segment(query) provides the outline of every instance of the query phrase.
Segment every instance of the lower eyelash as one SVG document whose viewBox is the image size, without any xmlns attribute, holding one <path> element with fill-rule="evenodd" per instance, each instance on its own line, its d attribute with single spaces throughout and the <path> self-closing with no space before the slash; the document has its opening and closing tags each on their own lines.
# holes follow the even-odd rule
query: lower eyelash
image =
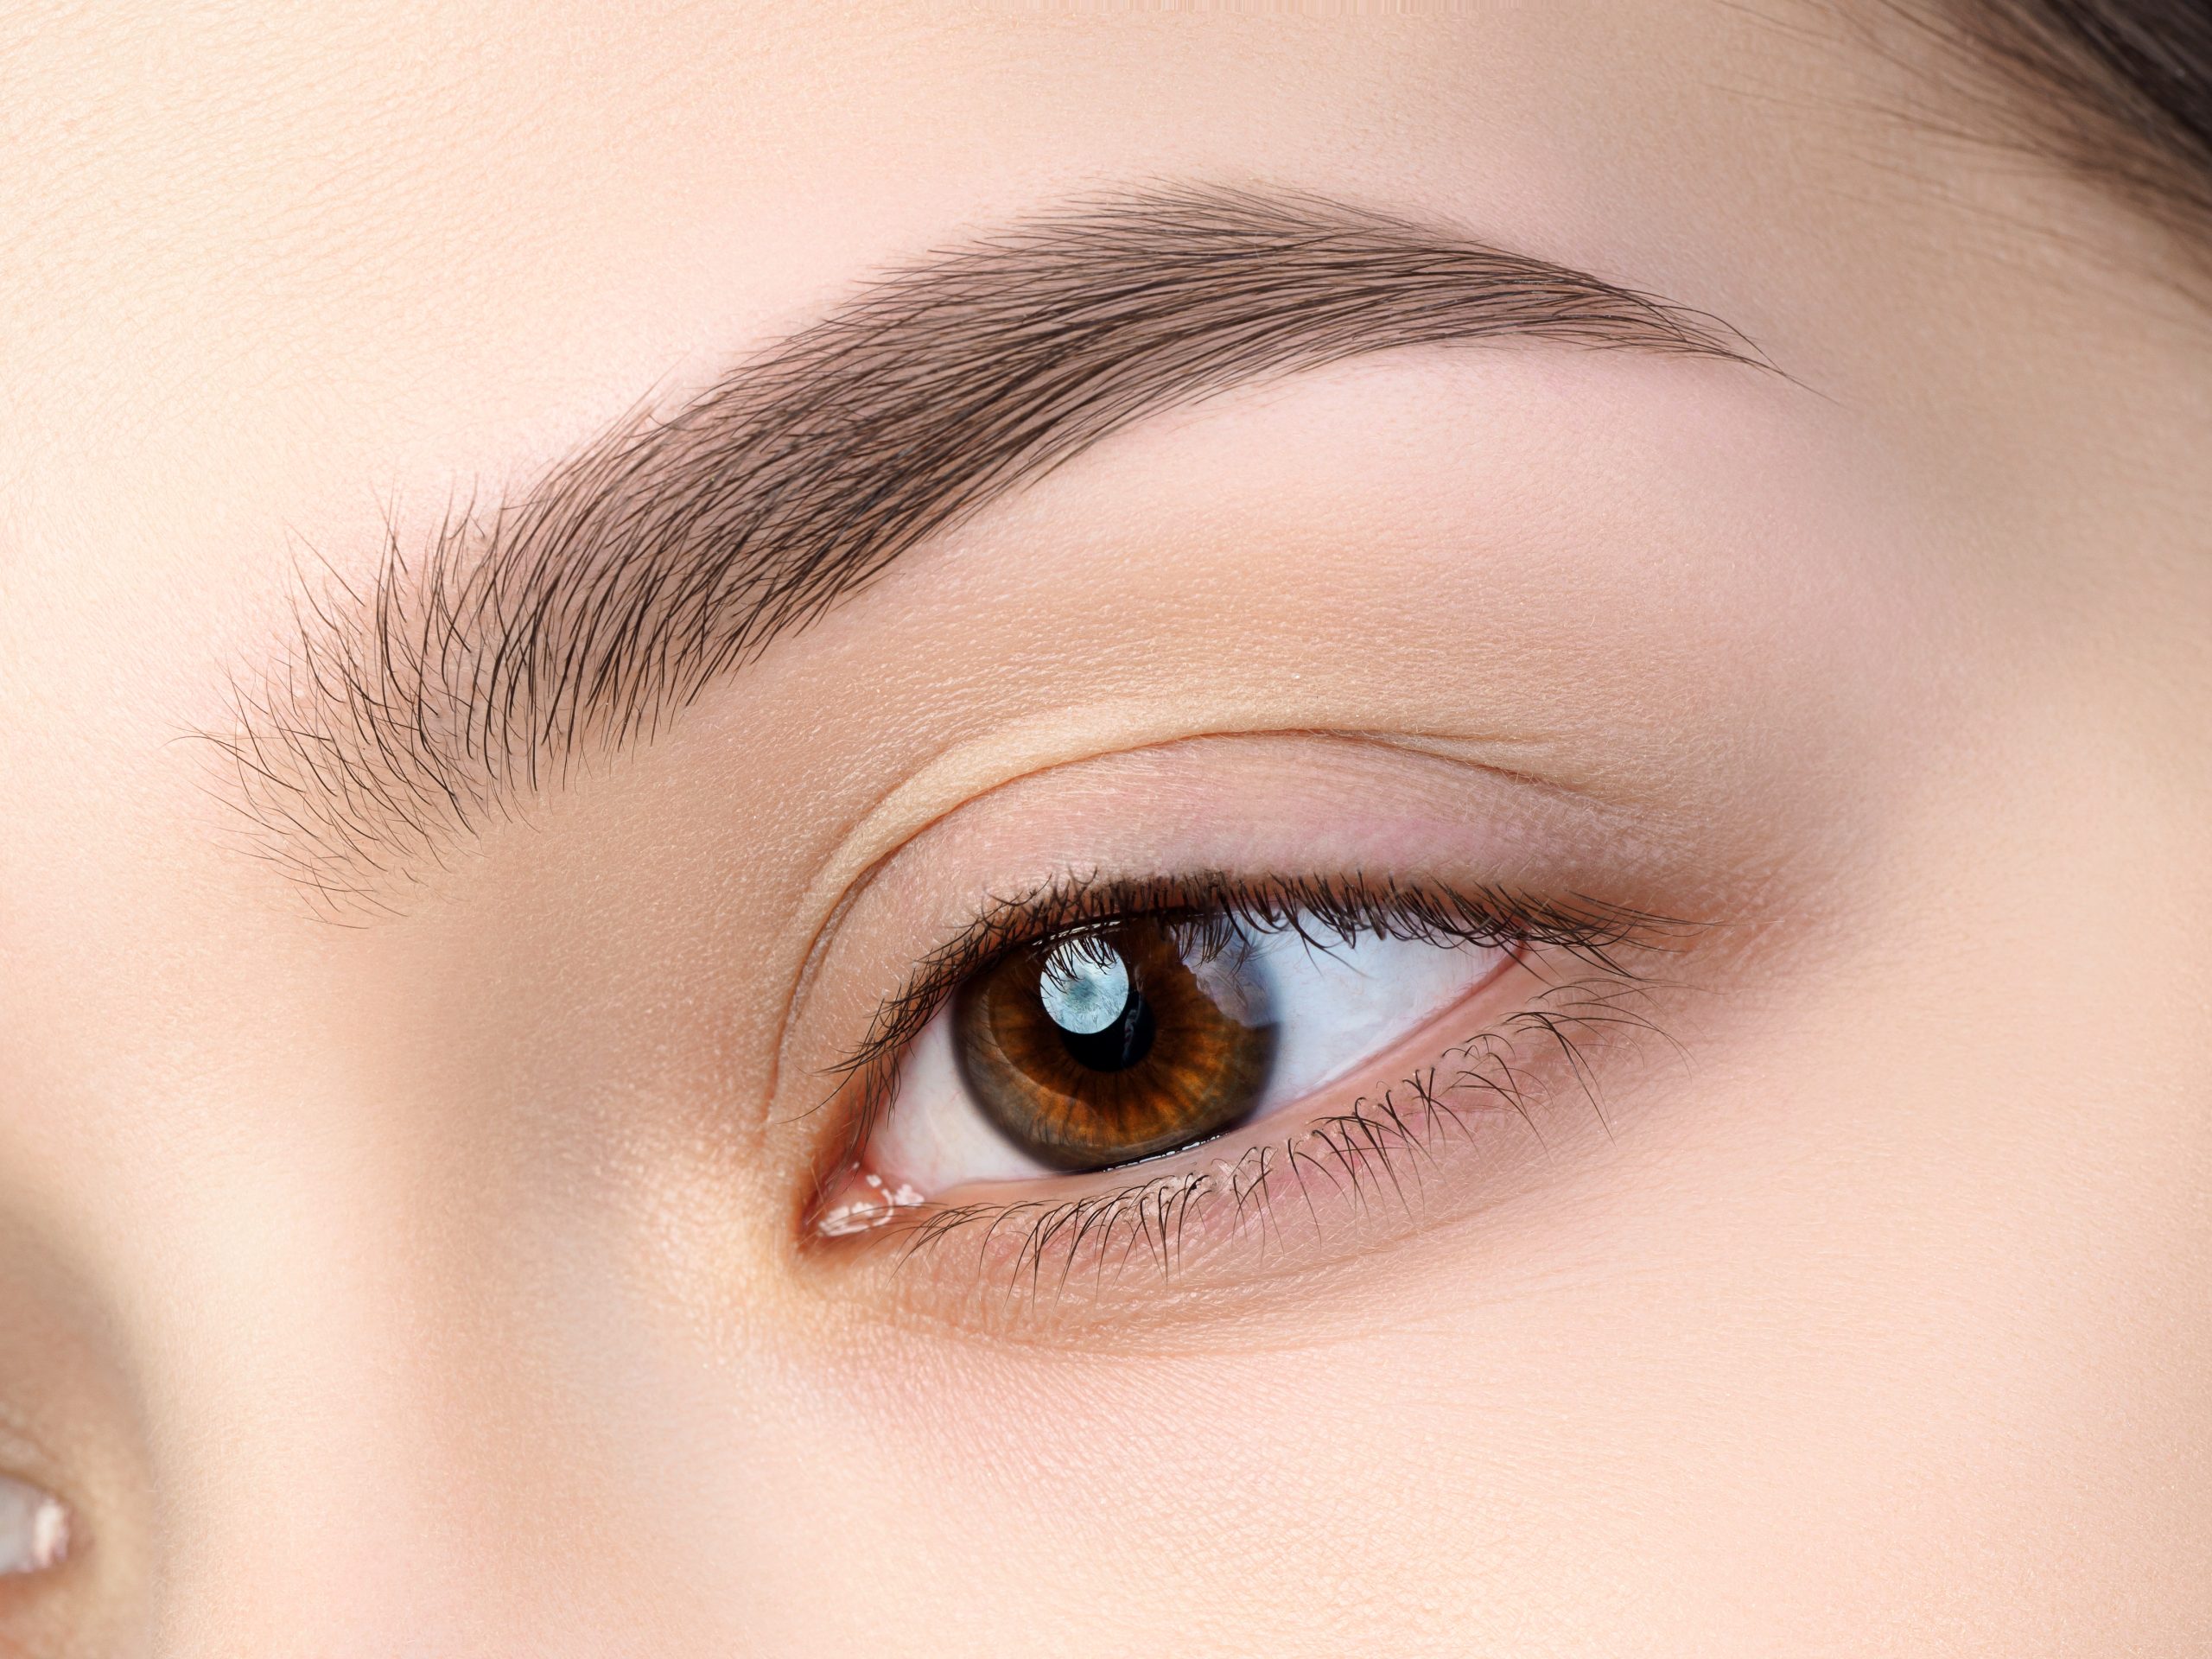
<svg viewBox="0 0 2212 1659">
<path fill-rule="evenodd" d="M 869 1243 L 892 1249 L 899 1269 L 963 1243 L 972 1247 L 976 1287 L 1050 1302 L 1079 1282 L 1147 1266 L 1164 1281 L 1173 1281 L 1194 1240 L 1211 1251 L 1241 1243 L 1287 1248 L 1293 1228 L 1325 1236 L 1329 1214 L 1357 1224 L 1378 1205 L 1410 1211 L 1423 1196 L 1424 1182 L 1454 1135 L 1471 1142 L 1476 1116 L 1513 1114 L 1548 1152 L 1535 1112 L 1555 1094 L 1579 1095 L 1610 1136 L 1592 1052 L 1601 1043 L 1641 1033 L 1667 1040 L 1644 1008 L 1656 982 L 1617 972 L 1553 982 L 1527 1007 L 1449 1052 L 1443 1060 L 1384 1094 L 1248 1147 L 1231 1161 L 1152 1177 L 1117 1189 L 1067 1199 L 918 1206 L 875 1232 Z"/>
</svg>

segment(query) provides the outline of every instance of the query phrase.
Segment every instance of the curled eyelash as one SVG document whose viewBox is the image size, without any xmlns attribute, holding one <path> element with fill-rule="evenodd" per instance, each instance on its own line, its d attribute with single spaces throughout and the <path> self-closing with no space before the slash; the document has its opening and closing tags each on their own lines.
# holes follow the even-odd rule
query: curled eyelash
<svg viewBox="0 0 2212 1659">
<path fill-rule="evenodd" d="M 876 1012 L 860 1046 L 833 1070 L 855 1103 L 808 1213 L 818 1217 L 835 1171 L 854 1171 L 894 1097 L 906 1049 L 960 985 L 1018 949 L 1142 915 L 1176 925 L 1202 954 L 1224 948 L 1240 936 L 1287 932 L 1320 951 L 1368 936 L 1445 946 L 1504 949 L 1528 961 L 1538 951 L 1582 965 L 1591 976 L 1548 988 L 1548 1001 L 1464 1046 L 1449 1081 L 1412 1079 L 1404 1086 L 1420 1103 L 1412 1114 L 1389 1097 L 1306 1128 L 1340 1170 L 1353 1160 L 1389 1173 L 1394 1151 L 1427 1155 L 1415 1121 L 1429 1134 L 1459 1126 L 1452 1100 L 1471 1091 L 1528 1113 L 1512 1038 L 1545 1033 L 1579 1079 L 1587 1076 L 1569 1032 L 1630 1022 L 1621 996 L 1597 995 L 1607 984 L 1624 993 L 1642 982 L 1631 959 L 1669 948 L 1695 925 L 1586 897 L 1542 899 L 1497 886 L 1456 887 L 1363 876 L 1243 879 L 1214 872 L 1175 878 L 1065 877 L 986 903 L 975 919 L 926 957 Z M 1069 1236 L 1078 1248 L 1102 1229 L 1109 1241 L 1128 1218 L 1156 1211 L 1164 1249 L 1166 1202 L 1186 1221 L 1192 1205 L 1239 1188 L 1243 1178 L 1205 1171 L 1196 1179 L 1158 1175 L 1117 1192 L 1023 1205 L 942 1206 L 900 1199 L 920 1220 L 906 1230 L 906 1255 L 993 1217 L 992 1232 L 1017 1211 L 1032 1216 L 1036 1250 Z M 1315 1160 L 1316 1148 L 1293 1137 L 1280 1154 L 1292 1172 Z M 1273 1178 L 1262 1161 L 1254 1190 L 1264 1198 Z"/>
<path fill-rule="evenodd" d="M 1551 945 L 1618 974 L 1618 953 L 1629 943 L 1658 944 L 1689 925 L 1640 911 L 1586 899 L 1540 899 L 1497 887 L 1414 886 L 1357 874 L 1338 878 L 1242 878 L 1210 871 L 1191 877 L 1102 878 L 1096 875 L 1060 878 L 1025 892 L 989 900 L 972 922 L 924 958 L 903 986 L 880 1007 L 859 1046 L 835 1069 L 838 1076 L 855 1076 L 906 1047 L 959 983 L 1024 946 L 1128 917 L 1147 916 L 1179 923 L 1194 931 L 1203 949 L 1217 949 L 1236 933 L 1293 933 L 1316 950 L 1370 935 L 1395 940 L 1466 946 Z"/>
<path fill-rule="evenodd" d="M 1056 1304 L 1085 1277 L 1093 1287 L 1134 1264 L 1173 1284 L 1193 1236 L 1216 1249 L 1241 1243 L 1287 1255 L 1295 1230 L 1325 1238 L 1334 1218 L 1356 1225 L 1377 1208 L 1413 1213 L 1450 1141 L 1475 1145 L 1475 1118 L 1486 1114 L 1516 1118 L 1544 1151 L 1550 1150 L 1535 1111 L 1548 1094 L 1568 1090 L 1585 1099 L 1611 1137 L 1592 1051 L 1607 1039 L 1644 1034 L 1666 1040 L 1643 1006 L 1658 981 L 1596 972 L 1550 982 L 1532 1005 L 1448 1052 L 1393 1090 L 1245 1147 L 1236 1156 L 1068 1198 L 919 1206 L 869 1241 L 892 1250 L 897 1268 L 963 1240 L 975 1255 L 978 1292 L 1043 1307 Z"/>
</svg>

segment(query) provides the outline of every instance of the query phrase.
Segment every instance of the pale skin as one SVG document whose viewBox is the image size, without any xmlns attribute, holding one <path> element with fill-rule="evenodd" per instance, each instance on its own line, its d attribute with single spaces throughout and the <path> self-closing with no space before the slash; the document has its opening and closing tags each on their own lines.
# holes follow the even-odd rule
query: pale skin
<svg viewBox="0 0 2212 1659">
<path fill-rule="evenodd" d="M 2184 1654 L 2212 1645 L 2212 949 L 2200 924 L 2212 894 L 2212 320 L 2196 253 L 2151 217 L 1979 129 L 1991 95 L 1913 29 L 1826 7 L 1614 0 L 1383 20 L 559 8 L 10 14 L 0 318 L 0 1475 L 67 1506 L 60 1564 L 0 1576 L 0 1654 Z M 334 901 L 271 851 L 204 741 L 285 658 L 303 582 L 371 583 L 386 545 L 424 546 L 452 500 L 509 495 L 644 404 L 676 402 L 826 313 L 868 276 L 1098 192 L 1166 181 L 1306 192 L 1594 273 L 1740 330 L 1767 365 L 1528 340 L 1376 352 L 1148 416 L 904 553 L 876 582 L 706 687 L 650 741 L 599 753 Z M 1294 875 L 1452 871 L 1681 918 L 1639 1027 L 1523 1118 L 1494 1111 L 1364 1208 L 1198 1237 L 1175 1272 L 1121 1243 L 1046 1296 L 971 1243 L 910 1260 L 809 1227 L 836 1131 L 833 1071 L 914 965 L 994 893 L 1066 873 L 1228 869 Z M 1300 1121 L 1382 1091 L 1534 994 L 1509 974 L 1371 1055 Z"/>
</svg>

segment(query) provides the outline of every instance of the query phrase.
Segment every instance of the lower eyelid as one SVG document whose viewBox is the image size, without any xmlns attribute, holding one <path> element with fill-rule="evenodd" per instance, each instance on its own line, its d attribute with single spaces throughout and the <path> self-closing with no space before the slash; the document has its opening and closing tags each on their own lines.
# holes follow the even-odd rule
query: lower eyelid
<svg viewBox="0 0 2212 1659">
<path fill-rule="evenodd" d="M 1515 959 L 1510 949 L 1376 938 L 1361 940 L 1356 950 L 1335 950 L 1288 930 L 1256 938 L 1253 956 L 1306 979 L 1307 995 L 1294 1017 L 1283 1020 L 1270 1082 L 1250 1114 L 1230 1135 L 1252 1134 L 1260 1123 L 1342 1085 L 1348 1098 L 1357 1079 L 1416 1032 L 1474 996 Z M 1067 1179 L 1024 1154 L 969 1107 L 901 1098 L 912 1077 L 934 1077 L 941 1090 L 956 1074 L 950 1005 L 937 1012 L 902 1058 L 892 1102 L 872 1133 L 862 1162 L 881 1182 L 854 1202 L 900 1190 L 930 1201 L 950 1191 L 1008 1182 Z M 855 1225 L 867 1213 L 864 1206 L 843 1217 Z"/>
<path fill-rule="evenodd" d="M 1427 1196 L 1449 1152 L 1488 1147 L 1479 1166 L 1550 1154 L 1556 1131 L 1545 1115 L 1561 1102 L 1611 1135 L 1596 1090 L 1595 1051 L 1656 1031 L 1643 1007 L 1648 986 L 1632 973 L 1536 961 L 1517 950 L 1477 986 L 1363 1070 L 1381 1084 L 1369 1093 L 1325 1087 L 1208 1143 L 1115 1171 L 969 1183 L 928 1197 L 909 1188 L 899 1204 L 844 1229 L 888 1245 L 908 1277 L 920 1257 L 950 1276 L 948 1289 L 1042 1274 L 1161 1273 L 1171 1252 L 1179 1276 L 1244 1243 L 1361 1228 L 1382 1217 L 1414 1217 L 1411 1196 Z M 880 1200 L 891 1189 L 881 1181 L 861 1198 Z"/>
</svg>

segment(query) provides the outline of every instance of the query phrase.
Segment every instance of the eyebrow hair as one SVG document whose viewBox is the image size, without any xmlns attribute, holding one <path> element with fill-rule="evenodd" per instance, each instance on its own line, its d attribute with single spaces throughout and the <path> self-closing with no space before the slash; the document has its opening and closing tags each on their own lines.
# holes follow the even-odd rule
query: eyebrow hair
<svg viewBox="0 0 2212 1659">
<path fill-rule="evenodd" d="M 532 798 L 579 762 L 650 737 L 721 677 L 867 583 L 901 554 L 1140 417 L 1251 382 L 1389 348 L 1519 339 L 1767 364 L 1739 334 L 1712 317 L 1580 271 L 1319 197 L 1178 187 L 1079 201 L 876 276 L 831 315 L 760 353 L 670 415 L 641 414 L 557 465 L 515 500 L 451 513 L 426 550 L 410 556 L 393 531 L 366 592 L 335 574 L 302 585 L 295 632 L 274 668 L 232 679 L 232 728 L 207 735 L 224 763 L 223 792 L 244 814 L 252 849 L 281 865 L 329 912 L 393 908 L 392 893 L 463 838 Z"/>
</svg>

